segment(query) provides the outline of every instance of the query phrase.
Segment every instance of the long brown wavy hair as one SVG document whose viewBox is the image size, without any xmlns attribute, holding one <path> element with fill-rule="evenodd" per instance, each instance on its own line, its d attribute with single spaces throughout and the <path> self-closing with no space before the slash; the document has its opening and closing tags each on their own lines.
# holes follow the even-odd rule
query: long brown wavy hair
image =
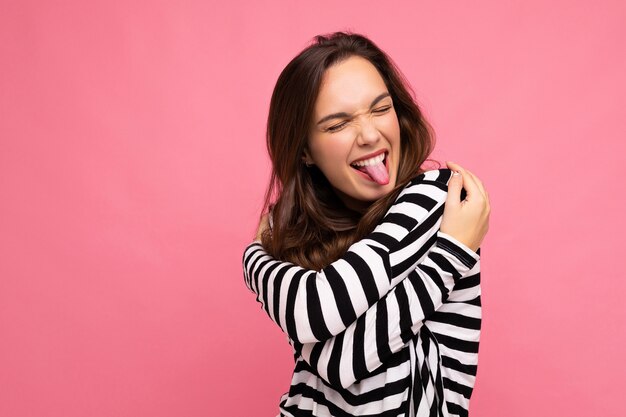
<svg viewBox="0 0 626 417">
<path fill-rule="evenodd" d="M 415 94 L 402 74 L 389 57 L 368 38 L 359 34 L 347 32 L 336 32 L 331 34 L 315 36 L 313 43 L 300 52 L 281 72 L 271 98 L 266 132 L 267 148 L 272 164 L 272 170 L 261 216 L 270 211 L 272 230 L 267 229 L 261 237 L 262 246 L 272 257 L 311 269 L 319 270 L 336 260 L 346 252 L 350 245 L 367 235 L 383 217 L 400 192 L 413 177 L 424 172 L 422 166 L 432 151 L 435 140 L 432 127 L 424 118 L 419 107 L 413 98 Z M 382 77 L 391 96 L 400 125 L 400 157 L 395 187 L 385 196 L 374 202 L 362 213 L 347 208 L 335 193 L 326 177 L 315 165 L 308 167 L 303 163 L 302 156 L 307 144 L 307 137 L 323 75 L 326 69 L 352 56 L 362 56 L 374 65 Z"/>
</svg>

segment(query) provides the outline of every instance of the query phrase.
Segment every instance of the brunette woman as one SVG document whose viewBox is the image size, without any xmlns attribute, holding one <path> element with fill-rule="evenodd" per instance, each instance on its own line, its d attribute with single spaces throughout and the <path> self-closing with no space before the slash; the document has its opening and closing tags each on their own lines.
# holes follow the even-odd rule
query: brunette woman
<svg viewBox="0 0 626 417">
<path fill-rule="evenodd" d="M 272 175 L 256 240 L 249 244 L 243 255 L 244 279 L 272 320 L 287 334 L 296 359 L 290 390 L 281 397 L 280 416 L 429 416 L 467 415 L 476 374 L 481 315 L 479 247 L 488 229 L 489 199 L 481 181 L 468 170 L 448 161 L 448 168 L 423 170 L 434 143 L 432 130 L 414 100 L 407 82 L 387 55 L 363 35 L 339 32 L 315 38 L 315 42 L 295 57 L 280 74 L 271 99 L 267 130 L 267 146 L 272 165 Z"/>
</svg>

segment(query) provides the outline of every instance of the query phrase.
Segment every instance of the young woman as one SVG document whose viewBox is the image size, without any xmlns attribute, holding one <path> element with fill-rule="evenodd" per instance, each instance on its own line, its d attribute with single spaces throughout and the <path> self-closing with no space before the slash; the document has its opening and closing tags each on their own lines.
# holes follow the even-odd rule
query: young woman
<svg viewBox="0 0 626 417">
<path fill-rule="evenodd" d="M 248 245 L 243 256 L 244 279 L 272 320 L 288 335 L 296 361 L 290 389 L 280 400 L 280 416 L 430 416 L 467 415 L 476 374 L 481 313 L 479 247 L 488 229 L 489 197 L 480 180 L 469 171 L 450 162 L 447 169 L 422 170 L 434 143 L 431 129 L 412 98 L 408 85 L 387 55 L 365 36 L 340 32 L 319 37 L 288 64 L 279 77 L 271 99 L 266 139 L 273 169 L 256 240 Z"/>
</svg>

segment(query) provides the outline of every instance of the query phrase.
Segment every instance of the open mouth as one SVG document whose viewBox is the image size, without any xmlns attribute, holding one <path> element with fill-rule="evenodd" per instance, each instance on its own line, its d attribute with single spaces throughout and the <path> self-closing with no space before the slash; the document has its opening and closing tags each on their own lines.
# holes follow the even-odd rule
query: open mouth
<svg viewBox="0 0 626 417">
<path fill-rule="evenodd" d="M 376 157 L 371 159 L 366 162 L 367 165 L 358 165 L 354 163 L 350 165 L 360 176 L 369 181 L 384 185 L 388 183 L 389 179 L 388 151 Z"/>
</svg>

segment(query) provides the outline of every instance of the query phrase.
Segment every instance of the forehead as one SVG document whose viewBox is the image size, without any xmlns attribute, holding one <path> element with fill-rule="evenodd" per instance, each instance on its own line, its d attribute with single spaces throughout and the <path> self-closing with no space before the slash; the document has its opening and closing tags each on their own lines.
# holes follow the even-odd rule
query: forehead
<svg viewBox="0 0 626 417">
<path fill-rule="evenodd" d="M 324 74 L 315 107 L 316 115 L 320 116 L 324 113 L 336 111 L 352 112 L 362 108 L 367 108 L 375 97 L 387 90 L 383 79 L 375 67 L 368 60 L 354 55 L 328 68 Z"/>
</svg>

